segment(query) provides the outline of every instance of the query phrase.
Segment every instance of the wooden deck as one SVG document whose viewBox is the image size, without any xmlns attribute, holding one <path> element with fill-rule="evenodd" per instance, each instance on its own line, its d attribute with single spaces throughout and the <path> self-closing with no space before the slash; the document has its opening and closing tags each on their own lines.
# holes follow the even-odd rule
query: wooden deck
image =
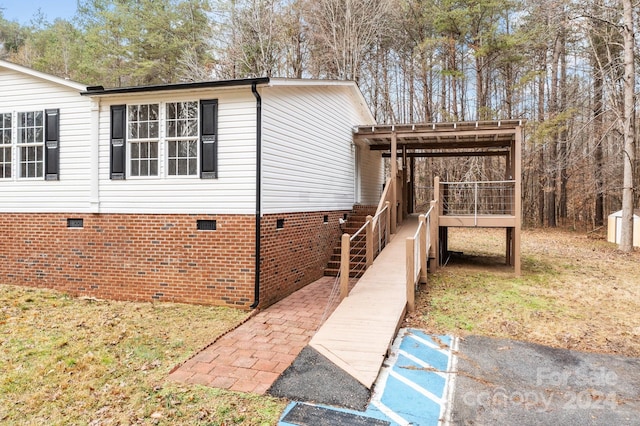
<svg viewBox="0 0 640 426">
<path fill-rule="evenodd" d="M 397 230 L 388 245 L 380 254 L 351 291 L 348 297 L 344 299 L 310 341 L 309 345 L 352 376 L 369 389 L 373 386 L 389 348 L 404 316 L 406 308 L 406 238 L 412 236 L 416 231 L 418 224 L 416 217 L 409 217 Z"/>
<path fill-rule="evenodd" d="M 512 215 L 479 215 L 475 216 L 471 215 L 462 216 L 456 215 L 441 215 L 439 218 L 439 226 L 446 227 L 499 227 L 504 228 L 515 227 L 517 223 L 517 218 Z"/>
</svg>

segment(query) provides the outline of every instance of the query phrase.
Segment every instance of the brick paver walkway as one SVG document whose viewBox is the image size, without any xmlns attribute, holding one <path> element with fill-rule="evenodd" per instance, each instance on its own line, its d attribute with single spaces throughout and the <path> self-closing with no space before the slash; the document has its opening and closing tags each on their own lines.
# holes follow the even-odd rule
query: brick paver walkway
<svg viewBox="0 0 640 426">
<path fill-rule="evenodd" d="M 236 329 L 219 338 L 216 342 L 193 357 L 168 376 L 171 380 L 189 383 L 194 383 L 231 390 L 264 394 L 284 370 L 289 367 L 301 350 L 305 347 L 320 325 L 335 279 L 331 277 L 324 277 L 260 312 Z"/>
</svg>

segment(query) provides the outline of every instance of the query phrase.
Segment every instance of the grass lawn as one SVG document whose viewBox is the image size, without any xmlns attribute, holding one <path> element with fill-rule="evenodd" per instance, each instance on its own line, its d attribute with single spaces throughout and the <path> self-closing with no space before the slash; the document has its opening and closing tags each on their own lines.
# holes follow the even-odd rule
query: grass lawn
<svg viewBox="0 0 640 426">
<path fill-rule="evenodd" d="M 52 291 L 0 285 L 0 424 L 86 424 L 90 425 L 135 424 L 271 425 L 276 424 L 285 402 L 273 398 L 225 391 L 199 386 L 180 385 L 166 380 L 169 371 L 177 364 L 187 359 L 222 333 L 242 320 L 248 313 L 232 309 L 165 303 L 134 303 L 72 298 Z"/>
<path fill-rule="evenodd" d="M 94 426 L 120 424 L 275 425 L 286 402 L 273 398 L 169 382 L 166 378 L 171 369 L 214 340 L 217 336 L 243 320 L 248 313 L 231 309 L 166 303 L 133 303 L 74 298 L 53 291 L 0 285 L 0 424 L 85 424 Z M 421 288 L 416 298 L 417 311 L 407 317 L 405 324 L 435 333 L 448 333 L 460 336 L 471 334 L 519 339 L 559 347 L 640 357 L 640 252 L 623 254 L 601 239 L 559 230 L 526 230 L 522 237 L 523 275 L 515 278 L 512 269 L 504 266 L 504 230 L 470 229 L 451 229 L 449 249 L 463 254 L 453 254 L 445 267 L 429 277 L 429 283 Z"/>
<path fill-rule="evenodd" d="M 408 317 L 408 324 L 437 333 L 450 333 L 462 336 L 474 334 L 523 340 L 557 347 L 640 357 L 640 252 L 625 254 L 617 251 L 617 246 L 606 242 L 602 237 L 589 237 L 584 234 L 559 230 L 524 230 L 522 237 L 522 277 L 514 277 L 512 268 L 504 266 L 505 230 L 452 228 L 450 232 L 449 250 L 463 253 L 451 255 L 445 267 L 429 277 L 429 283 L 421 288 L 416 300 L 417 312 Z"/>
</svg>

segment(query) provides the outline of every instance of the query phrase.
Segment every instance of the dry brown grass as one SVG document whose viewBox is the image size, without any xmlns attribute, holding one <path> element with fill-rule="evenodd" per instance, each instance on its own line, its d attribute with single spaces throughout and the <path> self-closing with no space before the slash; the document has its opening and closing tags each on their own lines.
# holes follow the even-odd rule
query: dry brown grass
<svg viewBox="0 0 640 426">
<path fill-rule="evenodd" d="M 182 386 L 165 380 L 169 371 L 222 333 L 245 318 L 248 313 L 232 309 L 165 303 L 160 304 L 102 301 L 74 298 L 51 291 L 0 285 L 0 424 L 88 424 L 93 426 L 117 424 L 146 424 L 269 425 L 276 423 L 285 403 L 272 398 L 225 391 L 198 386 Z"/>
<path fill-rule="evenodd" d="M 522 239 L 523 275 L 515 278 L 511 269 L 504 266 L 504 230 L 472 229 L 451 229 L 449 250 L 464 252 L 450 258 L 447 266 L 431 276 L 429 284 L 419 292 L 417 299 L 417 312 L 408 318 L 409 325 L 440 333 L 450 333 L 461 335 L 475 334 L 524 340 L 557 347 L 640 357 L 640 252 L 625 254 L 617 251 L 617 246 L 606 242 L 602 237 L 559 230 L 524 230 Z"/>
</svg>

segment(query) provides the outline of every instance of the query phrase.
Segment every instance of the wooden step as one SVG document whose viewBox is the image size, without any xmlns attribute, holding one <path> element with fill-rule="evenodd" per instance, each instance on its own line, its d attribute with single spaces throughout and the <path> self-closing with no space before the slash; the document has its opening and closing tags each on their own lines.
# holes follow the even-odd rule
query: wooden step
<svg viewBox="0 0 640 426">
<path fill-rule="evenodd" d="M 350 273 L 350 277 L 360 277 L 363 273 L 364 266 L 366 261 L 366 235 L 362 232 L 355 240 L 351 242 L 351 248 L 352 252 L 351 259 L 351 263 L 352 269 Z M 375 215 L 376 207 L 372 206 L 360 207 L 355 208 L 348 214 L 346 222 L 341 227 L 342 232 L 351 235 L 355 234 L 365 224 L 367 216 L 371 216 Z M 332 255 L 325 270 L 325 275 L 330 276 L 336 276 L 340 268 L 341 256 L 341 245 L 340 242 L 334 247 Z M 355 252 L 359 254 L 352 254 Z"/>
<path fill-rule="evenodd" d="M 326 268 L 324 271 L 324 275 L 327 276 L 334 276 L 334 277 L 338 275 L 339 269 L 333 268 Z M 365 271 L 363 270 L 351 270 L 349 274 L 350 278 L 359 278 L 363 275 Z"/>
<path fill-rule="evenodd" d="M 365 269 L 366 267 L 366 261 L 352 261 L 350 265 L 350 269 L 354 270 L 358 270 Z M 339 269 L 341 265 L 341 263 L 338 259 L 338 261 L 329 261 L 327 265 L 327 268 L 335 269 Z"/>
</svg>

